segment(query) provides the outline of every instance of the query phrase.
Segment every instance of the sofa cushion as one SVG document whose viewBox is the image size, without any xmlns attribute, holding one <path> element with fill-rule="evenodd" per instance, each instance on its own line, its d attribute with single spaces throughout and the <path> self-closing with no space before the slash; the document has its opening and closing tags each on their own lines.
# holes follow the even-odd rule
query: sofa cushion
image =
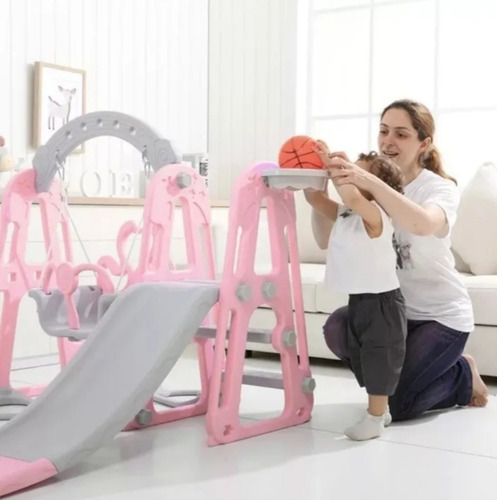
<svg viewBox="0 0 497 500">
<path fill-rule="evenodd" d="M 306 263 L 313 263 L 324 264 L 326 260 L 326 250 L 322 250 L 318 247 L 313 234 L 311 220 L 312 210 L 309 204 L 305 199 L 303 191 L 297 191 L 294 193 L 295 199 L 296 211 L 297 215 L 296 226 L 300 261 Z"/>
<path fill-rule="evenodd" d="M 342 294 L 337 292 L 333 292 L 324 285 L 323 280 L 325 269 L 325 265 L 313 264 L 301 264 L 301 271 L 303 290 L 304 308 L 305 312 L 314 312 L 330 314 L 338 308 L 347 304 L 348 300 L 347 294 Z M 466 273 L 460 273 L 467 288 L 472 301 L 474 312 L 475 324 L 480 325 L 488 325 L 497 326 L 497 285 L 497 275 L 481 275 L 477 276 Z"/>
<path fill-rule="evenodd" d="M 472 274 L 479 275 L 486 275 L 497 274 L 497 225 L 495 221 L 497 217 L 497 167 L 490 163 L 485 163 L 479 167 L 475 174 L 463 191 L 459 208 L 457 220 L 452 233 L 452 246 L 455 252 L 469 267 Z"/>
<path fill-rule="evenodd" d="M 451 251 L 452 253 L 454 258 L 456 271 L 457 270 L 461 273 L 467 273 L 471 274 L 471 269 L 470 271 L 469 265 L 464 262 L 461 257 L 455 250 L 452 246 Z"/>
<path fill-rule="evenodd" d="M 318 285 L 323 281 L 325 265 L 321 264 L 316 264 L 302 263 L 300 267 L 302 286 L 304 309 L 305 312 L 319 312 L 316 303 L 316 294 Z"/>
<path fill-rule="evenodd" d="M 347 305 L 348 301 L 348 295 L 343 293 L 335 292 L 326 287 L 324 283 L 320 283 L 316 288 L 316 307 L 319 312 L 327 313 L 328 314 L 340 307 Z"/>
<path fill-rule="evenodd" d="M 497 286 L 497 275 L 483 275 L 477 276 L 465 273 L 460 273 L 467 287 L 473 306 L 475 321 L 475 325 L 488 325 L 497 326 Z M 324 284 L 321 282 L 315 286 L 316 295 L 315 304 L 317 312 L 330 313 L 339 307 L 347 304 L 348 300 L 348 295 L 333 292 L 326 288 Z M 316 274 L 319 271 L 315 270 Z"/>
<path fill-rule="evenodd" d="M 300 265 L 304 294 L 304 308 L 306 312 L 317 312 L 329 314 L 339 307 L 347 304 L 349 295 L 331 291 L 323 283 L 325 271 L 325 264 L 307 264 L 305 263 Z M 311 289 L 313 294 L 313 302 L 310 301 Z M 309 308 L 312 303 L 313 309 Z"/>
<path fill-rule="evenodd" d="M 481 275 L 477 276 L 464 273 L 460 273 L 466 285 L 473 304 L 474 316 L 476 325 L 488 325 L 497 326 L 497 275 Z"/>
</svg>

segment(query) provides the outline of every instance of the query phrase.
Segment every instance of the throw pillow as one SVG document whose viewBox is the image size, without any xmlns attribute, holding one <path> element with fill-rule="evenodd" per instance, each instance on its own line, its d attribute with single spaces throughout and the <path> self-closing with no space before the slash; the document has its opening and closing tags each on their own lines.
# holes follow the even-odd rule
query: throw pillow
<svg viewBox="0 0 497 500">
<path fill-rule="evenodd" d="M 474 275 L 484 275 L 497 274 L 497 166 L 491 163 L 485 163 L 479 167 L 474 176 L 462 192 L 457 220 L 452 233 L 452 245 L 453 249 L 467 265 Z"/>
</svg>

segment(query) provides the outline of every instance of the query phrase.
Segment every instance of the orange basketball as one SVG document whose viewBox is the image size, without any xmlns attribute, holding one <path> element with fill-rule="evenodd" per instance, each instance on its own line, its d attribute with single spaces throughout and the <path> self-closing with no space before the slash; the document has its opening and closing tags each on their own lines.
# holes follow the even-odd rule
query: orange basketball
<svg viewBox="0 0 497 500">
<path fill-rule="evenodd" d="M 322 169 L 324 166 L 319 156 L 314 150 L 316 141 L 308 136 L 294 136 L 289 139 L 281 146 L 278 159 L 281 168 Z"/>
</svg>

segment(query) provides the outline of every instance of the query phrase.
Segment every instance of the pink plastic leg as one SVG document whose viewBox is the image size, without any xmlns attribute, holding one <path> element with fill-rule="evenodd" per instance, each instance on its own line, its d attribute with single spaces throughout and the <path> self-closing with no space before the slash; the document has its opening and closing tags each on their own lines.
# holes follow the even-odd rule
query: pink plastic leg
<svg viewBox="0 0 497 500">
<path fill-rule="evenodd" d="M 149 401 L 145 409 L 149 414 L 150 420 L 145 426 L 152 426 L 171 422 L 186 418 L 197 416 L 205 414 L 207 410 L 210 379 L 212 371 L 214 351 L 213 350 L 213 342 L 208 339 L 196 339 L 198 351 L 199 361 L 199 367 L 201 382 L 201 387 L 200 396 L 197 402 L 183 406 L 175 408 L 163 410 L 158 410 L 155 406 L 153 401 Z M 135 419 L 126 426 L 125 431 L 140 429 L 144 427 Z"/>
<path fill-rule="evenodd" d="M 295 226 L 295 207 L 292 192 L 267 189 L 260 176 L 261 164 L 247 172 L 238 179 L 230 207 L 228 240 L 221 287 L 214 370 L 212 375 L 207 419 L 208 444 L 213 445 L 225 443 L 300 424 L 310 419 L 313 403 L 313 383 L 309 367 L 298 260 Z M 266 303 L 275 313 L 278 322 L 272 331 L 272 345 L 280 355 L 285 404 L 282 413 L 274 418 L 245 425 L 240 422 L 239 412 L 245 352 L 250 318 L 257 308 Z M 271 271 L 262 275 L 255 273 L 254 268 L 260 214 L 262 201 L 266 200 L 272 263 Z M 230 333 L 226 361 L 224 354 L 228 328 Z M 288 255 L 290 259 L 291 276 L 289 272 Z M 292 294 L 295 305 L 295 313 L 292 306 Z M 297 346 L 299 350 L 300 362 L 297 354 Z"/>
<path fill-rule="evenodd" d="M 38 483 L 56 475 L 57 471 L 54 465 L 49 461 L 45 459 L 41 459 L 34 462 L 28 462 L 0 456 L 0 497 L 15 492 Z"/>
<path fill-rule="evenodd" d="M 0 322 L 0 388 L 10 387 L 10 373 L 19 304 L 21 300 L 29 290 L 39 286 L 45 264 L 28 264 L 26 256 L 28 231 L 31 220 L 31 207 L 34 202 L 38 202 L 41 214 L 47 264 L 58 264 L 65 260 L 72 260 L 71 239 L 69 233 L 69 224 L 62 206 L 62 201 L 59 183 L 54 183 L 49 193 L 38 194 L 35 189 L 35 171 L 30 168 L 17 174 L 9 181 L 3 193 L 0 214 L 0 292 L 4 292 L 5 298 L 2 309 L 2 318 Z M 30 396 L 37 395 L 42 391 L 41 386 L 19 390 L 24 394 Z M 63 349 L 59 355 L 65 360 L 69 354 L 63 350 L 64 342 L 58 344 Z M 62 233 L 62 242 L 57 236 Z"/>
<path fill-rule="evenodd" d="M 12 357 L 13 353 L 16 327 L 20 300 L 19 296 L 14 297 L 7 291 L 4 295 L 0 324 L 0 387 L 10 387 L 10 374 Z"/>
<path fill-rule="evenodd" d="M 210 225 L 211 221 L 209 200 L 204 180 L 196 171 L 184 165 L 169 165 L 154 174 L 149 183 L 145 202 L 141 243 L 138 265 L 134 268 L 124 260 L 127 253 L 125 248 L 131 235 L 139 231 L 135 226 L 127 222 L 120 231 L 117 243 L 117 252 L 120 257 L 120 262 L 116 262 L 109 256 L 102 257 L 99 262 L 112 271 L 126 271 L 127 286 L 138 282 L 183 280 L 192 279 L 215 279 L 214 253 Z M 172 409 L 158 410 L 151 401 L 147 406 L 150 421 L 146 425 L 155 425 L 205 413 L 207 409 L 209 388 L 213 362 L 213 341 L 208 339 L 197 339 L 201 388 L 201 394 L 197 402 Z M 175 219 L 180 209 L 182 214 L 186 251 L 186 265 L 179 269 L 175 268 L 171 254 L 172 234 Z M 126 430 L 142 428 L 135 420 L 128 424 Z M 216 307 L 211 316 L 216 317 Z"/>
<path fill-rule="evenodd" d="M 63 338 L 57 339 L 59 355 L 59 363 L 61 368 L 65 367 L 83 344 L 83 341 L 77 342 L 68 340 Z"/>
</svg>

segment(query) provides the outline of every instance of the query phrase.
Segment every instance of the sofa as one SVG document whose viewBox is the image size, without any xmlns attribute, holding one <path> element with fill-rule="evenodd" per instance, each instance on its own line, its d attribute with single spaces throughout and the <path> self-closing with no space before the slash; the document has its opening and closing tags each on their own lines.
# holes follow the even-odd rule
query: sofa
<svg viewBox="0 0 497 500">
<path fill-rule="evenodd" d="M 488 221 L 496 220 L 491 215 L 497 216 L 497 168 L 492 164 L 485 164 L 478 169 L 474 177 L 461 193 L 461 202 L 452 237 L 452 246 L 457 268 L 468 288 L 473 305 L 476 326 L 469 339 L 466 351 L 475 357 L 482 375 L 497 376 L 497 225 L 488 226 Z M 302 192 L 295 192 L 297 212 L 297 227 L 305 318 L 310 356 L 315 358 L 336 359 L 327 347 L 322 334 L 322 327 L 330 313 L 347 302 L 347 296 L 329 291 L 323 284 L 326 252 L 318 248 L 312 233 L 311 222 L 311 210 L 304 198 Z M 275 325 L 275 315 L 270 309 L 260 308 L 254 314 L 251 320 L 251 327 L 268 329 Z M 258 259 L 261 267 L 269 256 L 268 238 L 260 237 L 258 243 Z M 271 345 L 257 344 L 247 344 L 249 350 L 272 352 Z M 262 236 L 267 228 L 261 228 Z M 337 193 L 329 193 L 334 198 Z"/>
</svg>

